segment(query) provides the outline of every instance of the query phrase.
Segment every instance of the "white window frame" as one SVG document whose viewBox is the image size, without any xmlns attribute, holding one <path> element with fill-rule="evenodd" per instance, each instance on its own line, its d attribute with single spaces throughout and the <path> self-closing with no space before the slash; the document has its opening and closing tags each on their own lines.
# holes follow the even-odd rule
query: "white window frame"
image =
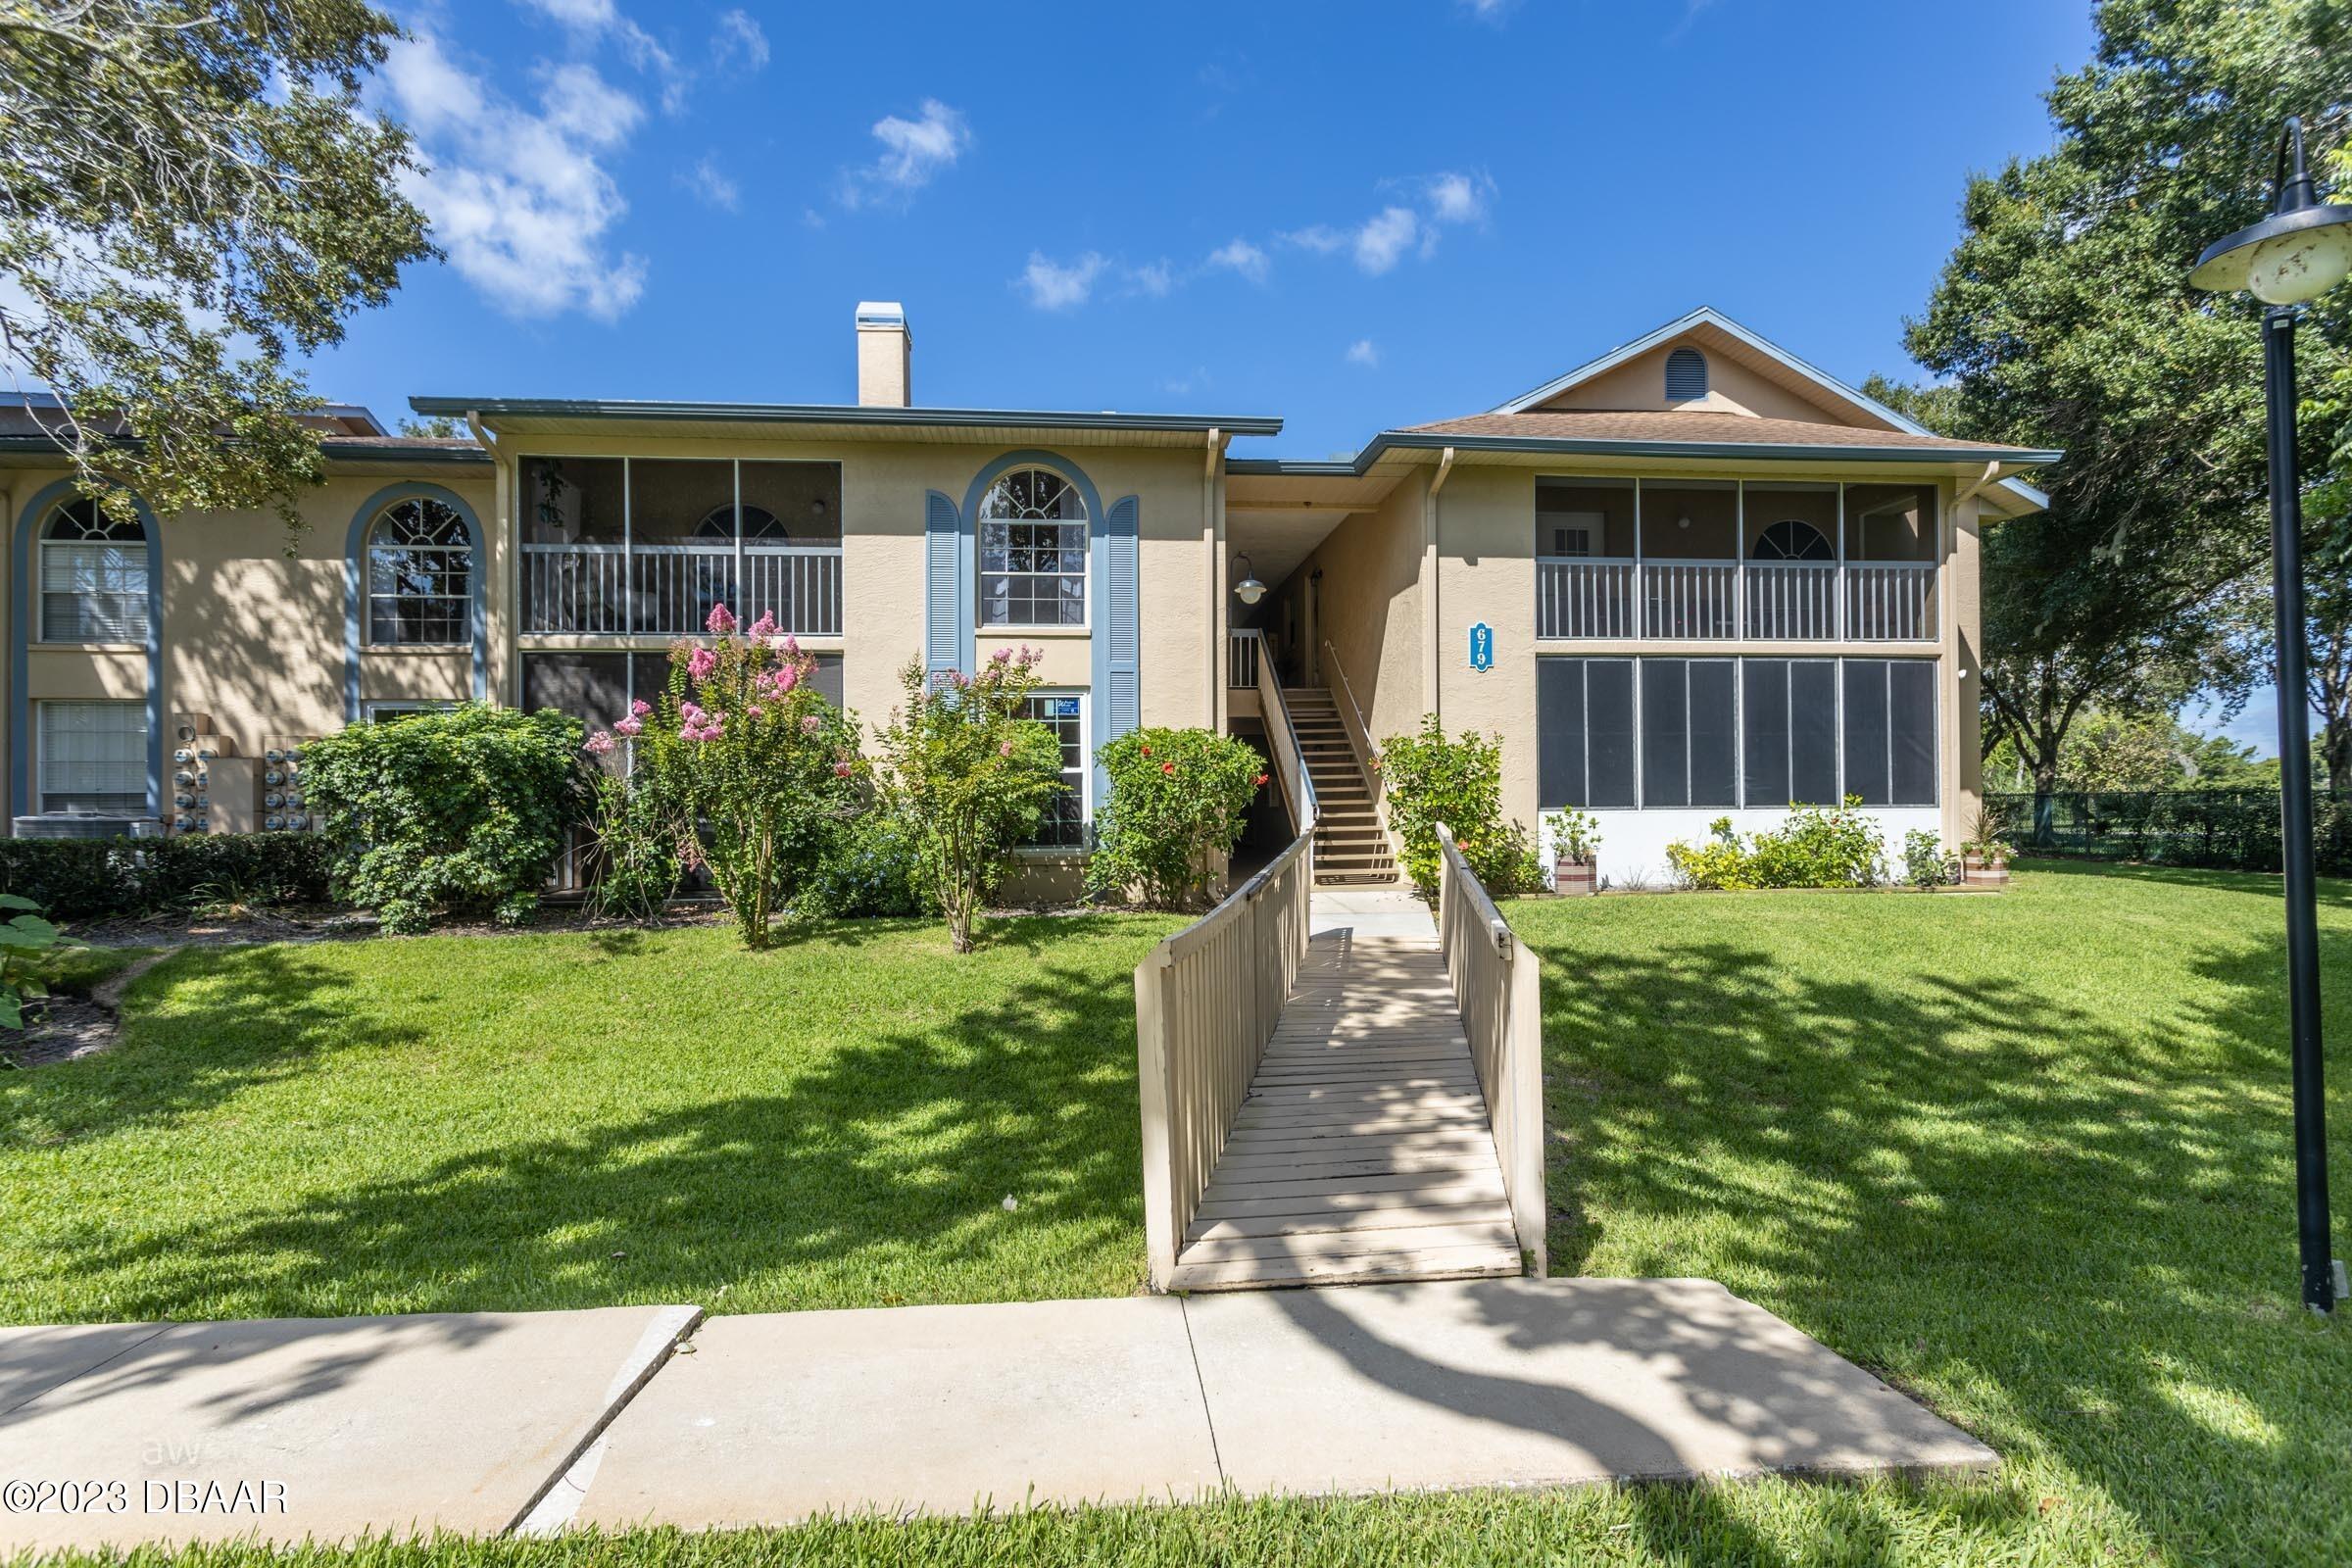
<svg viewBox="0 0 2352 1568">
<path fill-rule="evenodd" d="M 983 492 L 973 523 L 975 628 L 988 633 L 1022 632 L 1080 634 L 1090 632 L 1094 596 L 1091 583 L 1093 515 L 1088 512 L 1085 496 L 1072 475 L 1047 463 L 1026 463 L 994 477 Z M 988 557 L 987 532 L 992 523 L 1007 527 L 1019 524 L 1075 527 L 1081 541 L 1081 566 L 1077 572 L 993 571 L 985 565 Z M 989 601 L 985 582 L 990 577 L 1061 579 L 1074 576 L 1078 579 L 1081 615 L 1077 621 L 993 621 L 988 618 Z M 1076 518 L 988 517 L 987 503 L 999 485 L 1015 474 L 1026 471 L 1046 472 L 1061 480 L 1081 512 Z"/>
<path fill-rule="evenodd" d="M 436 699 L 388 699 L 364 701 L 362 705 L 363 721 L 373 723 L 386 716 L 400 716 L 423 712 L 451 710 L 464 705 L 458 700 Z"/>
<path fill-rule="evenodd" d="M 155 805 L 151 795 L 154 736 L 150 727 L 146 702 L 137 700 L 99 699 L 35 702 L 33 772 L 36 815 L 152 816 Z M 136 736 L 136 750 L 128 759 L 96 760 L 99 766 L 126 766 L 134 771 L 135 789 L 123 790 L 74 789 L 54 786 L 51 777 L 53 739 L 51 732 L 52 716 L 72 709 L 105 709 L 132 718 L 132 724 L 114 734 Z M 125 807 L 51 807 L 51 795 L 134 795 L 137 804 Z"/>
<path fill-rule="evenodd" d="M 61 515 L 73 510 L 73 503 L 55 508 L 43 521 L 37 542 L 33 588 L 39 624 L 37 642 L 59 646 L 124 646 L 144 644 L 153 632 L 153 584 L 145 518 L 139 519 L 140 537 L 135 540 L 62 539 L 48 537 Z M 99 638 L 75 637 L 53 633 L 49 623 L 49 559 L 55 552 L 120 552 L 140 582 L 135 592 L 106 595 L 130 600 L 135 606 L 136 624 L 126 636 Z M 76 598 L 96 597 L 94 592 L 75 590 Z"/>
<path fill-rule="evenodd" d="M 1015 854 L 1055 858 L 1086 854 L 1090 851 L 1094 819 L 1094 780 L 1091 691 L 1084 688 L 1046 688 L 1030 693 L 1029 701 L 1034 703 L 1059 699 L 1075 699 L 1078 703 L 1079 749 L 1078 793 L 1080 799 L 1082 842 L 1077 845 L 1043 844 L 1025 842 L 1016 847 Z M 1062 770 L 1065 778 L 1069 769 Z"/>
<path fill-rule="evenodd" d="M 479 629 L 477 622 L 481 610 L 476 591 L 486 565 L 476 533 L 457 508 L 432 496 L 408 496 L 384 506 L 369 522 L 362 543 L 361 562 L 363 608 L 366 645 L 372 649 L 446 651 L 471 648 Z M 377 550 L 389 553 L 412 551 L 463 556 L 467 569 L 466 592 L 462 595 L 428 595 L 379 591 L 377 584 Z M 376 607 L 379 602 L 441 603 L 455 598 L 461 607 L 461 635 L 450 641 L 412 641 L 378 636 Z M 457 519 L 467 542 L 463 546 L 378 543 L 378 535 L 396 513 L 409 506 L 437 506 Z"/>
</svg>

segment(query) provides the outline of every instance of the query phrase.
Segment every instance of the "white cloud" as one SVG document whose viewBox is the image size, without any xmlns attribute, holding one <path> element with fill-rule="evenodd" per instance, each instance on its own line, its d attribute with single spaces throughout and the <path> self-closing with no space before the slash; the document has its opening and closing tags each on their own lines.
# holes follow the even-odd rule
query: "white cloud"
<svg viewBox="0 0 2352 1568">
<path fill-rule="evenodd" d="M 1344 356 L 1347 363 L 1367 368 L 1377 368 L 1380 362 L 1379 350 L 1369 338 L 1357 340 L 1348 347 Z"/>
<path fill-rule="evenodd" d="M 712 158 L 705 155 L 679 176 L 680 182 L 698 198 L 708 205 L 730 213 L 740 210 L 740 189 L 737 183 L 718 169 Z"/>
<path fill-rule="evenodd" d="M 757 73 L 767 65 L 771 52 L 769 42 L 758 21 L 741 9 L 731 9 L 721 14 L 717 21 L 710 46 L 712 64 L 721 70 L 736 68 Z"/>
<path fill-rule="evenodd" d="M 1457 0 L 1461 7 L 1479 21 L 1498 25 L 1516 7 L 1518 0 Z"/>
<path fill-rule="evenodd" d="M 1496 190 L 1493 180 L 1484 174 L 1447 172 L 1429 176 L 1423 183 L 1423 194 L 1432 221 L 1440 223 L 1461 223 L 1483 221 L 1487 215 L 1488 203 Z"/>
<path fill-rule="evenodd" d="M 621 13 L 613 0 L 521 0 L 586 43 L 611 39 L 634 68 L 654 75 L 662 84 L 662 108 L 667 114 L 680 114 L 688 104 L 694 74 L 680 66 L 671 53 L 635 22 Z"/>
<path fill-rule="evenodd" d="M 1128 275 L 1130 283 L 1138 292 L 1156 298 L 1165 297 L 1170 293 L 1176 281 L 1172 266 L 1164 260 L 1131 269 Z"/>
<path fill-rule="evenodd" d="M 435 34 L 422 31 L 393 44 L 382 74 L 396 109 L 420 140 L 430 168 L 406 177 L 406 192 L 425 211 L 453 268 L 501 308 L 519 317 L 546 317 L 576 309 L 609 320 L 631 309 L 643 292 L 646 265 L 641 256 L 610 250 L 608 233 L 626 212 L 626 203 L 598 154 L 620 147 L 643 120 L 643 107 L 583 63 L 540 68 L 537 111 L 515 105 L 451 58 Z M 595 0 L 563 0 L 589 9 Z"/>
<path fill-rule="evenodd" d="M 1380 275 L 1392 270 L 1401 256 L 1420 236 L 1419 220 L 1412 209 L 1391 206 L 1365 222 L 1351 240 L 1353 258 L 1359 270 L 1370 275 Z"/>
<path fill-rule="evenodd" d="M 843 205 L 854 208 L 870 203 L 904 203 L 938 174 L 953 167 L 973 141 L 962 113 L 936 99 L 925 99 L 917 121 L 888 115 L 872 126 L 872 135 L 883 144 L 883 153 L 870 165 L 845 172 L 840 196 Z"/>
<path fill-rule="evenodd" d="M 1242 237 L 1237 238 L 1211 252 L 1205 261 L 1208 267 L 1229 269 L 1253 282 L 1265 282 L 1270 270 L 1270 259 L 1261 248 Z"/>
<path fill-rule="evenodd" d="M 1382 181 L 1382 189 L 1397 191 L 1415 206 L 1396 201 L 1354 226 L 1338 226 L 1320 222 L 1280 234 L 1283 244 L 1320 255 L 1348 253 L 1360 270 L 1375 277 L 1391 271 L 1409 251 L 1426 259 L 1435 252 L 1444 226 L 1483 222 L 1497 187 L 1485 173 L 1450 172 Z M 1212 265 L 1225 259 L 1221 251 L 1210 258 Z"/>
<path fill-rule="evenodd" d="M 1095 283 L 1108 265 L 1106 258 L 1090 250 L 1068 265 L 1056 264 L 1040 252 L 1032 252 L 1017 285 L 1027 293 L 1030 303 L 1039 310 L 1054 311 L 1072 309 L 1089 300 Z"/>
</svg>

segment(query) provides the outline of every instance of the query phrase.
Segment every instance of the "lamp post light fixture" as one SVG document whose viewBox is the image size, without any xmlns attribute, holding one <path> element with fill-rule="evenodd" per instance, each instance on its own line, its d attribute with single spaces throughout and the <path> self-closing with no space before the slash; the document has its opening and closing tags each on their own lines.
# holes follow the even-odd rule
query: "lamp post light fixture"
<svg viewBox="0 0 2352 1568">
<path fill-rule="evenodd" d="M 1242 574 L 1233 591 L 1244 606 L 1255 606 L 1268 592 L 1266 585 L 1255 577 L 1248 556 L 1244 554 L 1236 557 L 1236 564 Z"/>
<path fill-rule="evenodd" d="M 2210 291 L 2245 291 L 2262 301 L 2273 535 L 2278 695 L 2297 1205 L 2302 1299 L 2314 1311 L 2329 1312 L 2342 1292 L 2330 1253 L 2323 1094 L 2322 1028 L 2314 874 L 2306 659 L 2293 338 L 2297 307 L 2315 299 L 2352 273 L 2352 205 L 2322 204 L 2306 168 L 2301 122 L 2290 117 L 2279 145 L 2273 216 L 2209 245 L 2189 276 L 2191 286 Z"/>
</svg>

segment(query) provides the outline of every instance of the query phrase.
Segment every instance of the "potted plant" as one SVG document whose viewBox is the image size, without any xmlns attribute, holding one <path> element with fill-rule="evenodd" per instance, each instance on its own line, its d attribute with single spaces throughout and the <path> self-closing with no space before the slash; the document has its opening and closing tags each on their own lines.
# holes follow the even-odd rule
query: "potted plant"
<svg viewBox="0 0 2352 1568">
<path fill-rule="evenodd" d="M 1596 852 L 1601 842 L 1594 817 L 1580 810 L 1568 809 L 1553 813 L 1547 820 L 1553 836 L 1553 880 L 1555 892 L 1562 894 L 1591 895 L 1596 891 Z"/>
<path fill-rule="evenodd" d="M 2011 846 L 1997 837 L 1965 840 L 1961 846 L 1964 886 L 1998 889 L 2009 881 L 2008 863 L 2014 852 Z"/>
</svg>

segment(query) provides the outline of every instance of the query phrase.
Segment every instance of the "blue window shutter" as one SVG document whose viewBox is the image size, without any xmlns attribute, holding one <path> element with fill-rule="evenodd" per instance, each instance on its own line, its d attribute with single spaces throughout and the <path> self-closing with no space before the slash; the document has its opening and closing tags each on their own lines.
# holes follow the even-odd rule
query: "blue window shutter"
<svg viewBox="0 0 2352 1568">
<path fill-rule="evenodd" d="M 1111 740 L 1140 726 L 1140 615 L 1139 499 L 1128 495 L 1109 508 L 1105 533 L 1107 604 L 1105 621 L 1108 649 L 1102 741 Z"/>
<path fill-rule="evenodd" d="M 1665 364 L 1665 400 L 1671 402 L 1694 401 L 1708 395 L 1708 367 L 1704 356 L 1694 349 L 1679 348 L 1670 353 Z"/>
<path fill-rule="evenodd" d="M 927 493 L 925 526 L 925 669 L 933 673 L 959 667 L 962 661 L 958 635 L 959 580 L 959 517 L 955 504 L 945 495 L 935 491 Z"/>
</svg>

